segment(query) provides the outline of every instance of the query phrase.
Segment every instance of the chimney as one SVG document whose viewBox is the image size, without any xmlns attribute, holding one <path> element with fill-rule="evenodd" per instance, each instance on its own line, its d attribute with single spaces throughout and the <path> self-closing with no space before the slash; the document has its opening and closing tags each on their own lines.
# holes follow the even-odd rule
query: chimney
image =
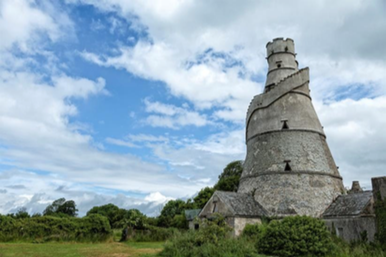
<svg viewBox="0 0 386 257">
<path fill-rule="evenodd" d="M 374 200 L 375 202 L 379 200 L 384 200 L 386 197 L 386 177 L 375 177 L 377 178 L 372 178 L 372 184 Z"/>
<path fill-rule="evenodd" d="M 359 181 L 353 181 L 352 183 L 352 187 L 350 191 L 348 192 L 351 193 L 358 193 L 363 192 L 362 188 L 360 186 Z"/>
</svg>

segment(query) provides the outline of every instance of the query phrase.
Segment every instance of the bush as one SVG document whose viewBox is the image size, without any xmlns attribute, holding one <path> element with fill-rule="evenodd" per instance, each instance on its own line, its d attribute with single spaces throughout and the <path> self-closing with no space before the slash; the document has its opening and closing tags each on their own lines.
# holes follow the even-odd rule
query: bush
<svg viewBox="0 0 386 257">
<path fill-rule="evenodd" d="M 242 233 L 243 238 L 244 237 L 253 238 L 257 238 L 259 237 L 261 233 L 260 224 L 246 224 L 246 225 Z"/>
<path fill-rule="evenodd" d="M 136 230 L 128 227 L 123 229 L 121 239 L 120 241 L 125 241 L 127 240 L 137 242 L 148 242 L 165 241 L 175 236 L 179 236 L 181 233 L 178 229 L 174 228 L 166 228 L 158 227 L 147 225 L 144 229 L 140 230 Z"/>
<path fill-rule="evenodd" d="M 332 250 L 333 246 L 330 234 L 323 221 L 313 218 L 305 216 L 296 216 L 292 217 L 287 217 L 280 221 L 274 220 L 270 222 L 260 240 L 258 240 L 257 245 L 258 249 L 263 253 L 272 255 L 283 256 L 303 256 L 307 255 L 314 256 L 323 256 Z"/>
<path fill-rule="evenodd" d="M 35 242 L 56 241 L 104 241 L 111 238 L 112 232 L 108 221 L 105 217 L 98 215 L 91 215 L 83 218 L 67 217 L 63 218 L 51 216 L 35 217 L 23 219 L 15 219 L 11 217 L 0 215 L 0 241 L 4 242 L 9 241 L 31 241 Z"/>
<path fill-rule="evenodd" d="M 214 221 L 205 221 L 200 224 L 200 230 L 196 231 L 191 230 L 173 238 L 165 244 L 165 248 L 158 256 L 173 257 L 173 256 L 184 257 L 202 257 L 206 256 L 215 257 L 224 257 L 251 256 L 249 257 L 258 256 L 253 242 L 248 241 L 244 238 L 236 239 L 231 236 L 231 229 L 225 224 L 223 219 L 220 218 Z"/>
<path fill-rule="evenodd" d="M 190 231 L 183 234 L 177 238 L 174 238 L 166 243 L 163 251 L 158 255 L 165 257 L 244 257 L 246 256 L 251 257 L 258 256 L 255 249 L 253 242 L 247 240 L 243 238 L 236 239 L 229 237 L 222 238 L 215 243 L 213 242 L 202 242 L 199 238 L 199 232 L 194 231 Z"/>
</svg>

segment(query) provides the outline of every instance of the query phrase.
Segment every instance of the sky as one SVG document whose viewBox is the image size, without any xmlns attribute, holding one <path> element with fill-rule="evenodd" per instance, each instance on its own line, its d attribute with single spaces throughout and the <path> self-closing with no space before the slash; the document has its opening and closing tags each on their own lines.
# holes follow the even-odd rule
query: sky
<svg viewBox="0 0 386 257">
<path fill-rule="evenodd" d="M 0 0 L 0 214 L 15 212 L 24 206 L 31 213 L 42 212 L 49 203 L 61 197 L 75 201 L 81 216 L 94 206 L 112 203 L 122 208 L 135 208 L 150 216 L 158 215 L 164 203 L 171 199 L 186 199 L 195 195 L 201 188 L 215 184 L 220 173 L 230 161 L 245 159 L 245 126 L 246 110 L 253 96 L 262 93 L 267 71 L 265 45 L 275 37 L 294 38 L 299 67 L 310 67 L 312 101 L 326 133 L 328 143 L 346 187 L 357 179 L 366 190 L 371 190 L 371 177 L 386 176 L 386 2 L 381 0 L 367 1 L 363 0 L 267 1 L 243 0 L 129 0 Z"/>
</svg>

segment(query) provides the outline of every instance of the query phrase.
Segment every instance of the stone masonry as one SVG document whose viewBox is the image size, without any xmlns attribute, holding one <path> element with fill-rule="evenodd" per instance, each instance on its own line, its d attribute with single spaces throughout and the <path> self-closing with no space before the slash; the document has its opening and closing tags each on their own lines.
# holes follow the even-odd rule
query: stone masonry
<svg viewBox="0 0 386 257">
<path fill-rule="evenodd" d="M 258 202 L 269 212 L 269 216 L 283 217 L 290 215 L 304 215 L 319 217 L 335 198 L 344 192 L 342 180 L 328 146 L 324 132 L 311 101 L 309 86 L 309 68 L 304 68 L 299 70 L 295 52 L 294 43 L 292 39 L 277 38 L 267 44 L 267 59 L 269 66 L 264 93 L 254 97 L 248 109 L 246 123 L 246 135 L 247 153 L 238 193 L 254 193 L 254 199 Z"/>
<path fill-rule="evenodd" d="M 317 115 L 312 104 L 309 87 L 309 68 L 299 69 L 296 57 L 294 43 L 292 39 L 277 38 L 267 44 L 267 60 L 269 65 L 266 84 L 263 93 L 255 96 L 251 102 L 247 112 L 246 125 L 246 137 L 247 153 L 237 193 L 216 191 L 198 215 L 200 219 L 210 218 L 217 213 L 223 214 L 229 226 L 233 227 L 235 236 L 239 235 L 247 224 L 253 224 L 260 223 L 263 217 L 280 218 L 292 215 L 306 215 L 323 219 L 328 228 L 346 241 L 362 240 L 366 234 L 368 241 L 373 241 L 376 233 L 377 223 L 374 206 L 377 201 L 386 199 L 386 177 L 372 178 L 373 191 L 364 191 L 360 186 L 358 181 L 354 181 L 351 190 L 346 192 L 340 175 L 326 141 L 326 137 Z"/>
</svg>

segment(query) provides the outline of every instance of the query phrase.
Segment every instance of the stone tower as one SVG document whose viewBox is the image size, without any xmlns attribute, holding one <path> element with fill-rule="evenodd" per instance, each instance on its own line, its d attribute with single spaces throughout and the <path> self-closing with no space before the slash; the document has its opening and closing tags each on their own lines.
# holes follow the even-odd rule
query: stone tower
<svg viewBox="0 0 386 257">
<path fill-rule="evenodd" d="M 344 191 L 342 180 L 328 146 L 324 132 L 311 101 L 309 86 L 309 68 L 304 68 L 299 70 L 294 47 L 294 41 L 290 39 L 277 38 L 267 44 L 267 59 L 269 66 L 264 93 L 255 96 L 251 102 L 247 113 L 246 124 L 246 135 L 247 153 L 238 193 L 253 193 L 255 199 L 268 211 L 270 216 L 307 215 L 315 217 L 319 217 L 335 198 Z"/>
</svg>

